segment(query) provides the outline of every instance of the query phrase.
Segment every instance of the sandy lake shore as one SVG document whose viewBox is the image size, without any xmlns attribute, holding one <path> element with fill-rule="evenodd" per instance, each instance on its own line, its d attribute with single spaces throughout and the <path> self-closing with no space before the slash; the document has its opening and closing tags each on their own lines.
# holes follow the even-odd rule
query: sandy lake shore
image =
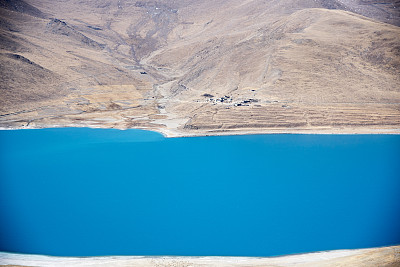
<svg viewBox="0 0 400 267">
<path fill-rule="evenodd" d="M 397 135 L 400 134 L 400 128 L 369 128 L 365 127 L 359 128 L 328 128 L 330 127 L 295 129 L 286 128 L 264 129 L 255 129 L 225 130 L 212 130 L 208 131 L 204 130 L 187 130 L 176 128 L 146 127 L 136 127 L 128 129 L 140 129 L 158 132 L 167 138 L 187 137 L 206 136 L 216 136 L 239 135 L 248 135 L 271 134 L 337 134 L 349 135 L 358 134 L 393 134 Z M 0 127 L 0 130 L 38 129 L 47 128 L 61 128 L 70 127 L 83 128 L 106 129 L 110 128 L 122 130 L 127 130 L 127 128 L 121 127 L 108 127 L 104 125 L 80 124 L 70 124 L 66 125 L 60 124 L 56 124 L 52 125 L 33 125 L 25 127 Z"/>
<path fill-rule="evenodd" d="M 173 266 L 177 267 L 190 266 L 293 266 L 321 266 L 325 267 L 332 266 L 386 266 L 391 267 L 400 266 L 400 246 L 387 247 L 364 249 L 328 251 L 275 257 L 191 257 L 169 256 L 119 256 L 97 257 L 57 257 L 37 255 L 17 254 L 0 252 L 0 266 L 41 266 L 45 267 L 50 266 L 140 266 L 144 267 L 151 266 Z"/>
</svg>

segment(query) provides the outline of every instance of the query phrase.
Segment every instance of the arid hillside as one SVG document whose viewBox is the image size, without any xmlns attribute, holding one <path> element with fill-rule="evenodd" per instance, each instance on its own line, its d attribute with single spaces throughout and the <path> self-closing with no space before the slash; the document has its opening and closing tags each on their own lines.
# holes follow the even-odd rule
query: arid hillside
<svg viewBox="0 0 400 267">
<path fill-rule="evenodd" d="M 123 0 L 0 0 L 0 127 L 8 128 L 75 126 L 153 129 L 170 136 L 254 133 L 400 133 L 400 1 L 334 0 Z"/>
</svg>

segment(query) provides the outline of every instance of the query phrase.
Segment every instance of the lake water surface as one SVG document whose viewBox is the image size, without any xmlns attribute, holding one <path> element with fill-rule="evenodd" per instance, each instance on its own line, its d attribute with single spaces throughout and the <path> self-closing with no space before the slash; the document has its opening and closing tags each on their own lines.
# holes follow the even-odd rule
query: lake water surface
<svg viewBox="0 0 400 267">
<path fill-rule="evenodd" d="M 105 130 L 65 128 L 55 129 L 0 131 L 0 251 L 70 256 L 115 255 L 204 255 L 267 256 L 325 250 L 360 248 L 400 244 L 400 135 L 257 135 L 166 139 L 157 133 L 138 130 Z"/>
</svg>

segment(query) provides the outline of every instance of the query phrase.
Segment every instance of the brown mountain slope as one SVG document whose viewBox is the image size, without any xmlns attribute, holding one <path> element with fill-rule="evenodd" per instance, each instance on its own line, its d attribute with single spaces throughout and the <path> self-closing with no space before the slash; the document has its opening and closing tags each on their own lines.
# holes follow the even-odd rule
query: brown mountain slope
<svg viewBox="0 0 400 267">
<path fill-rule="evenodd" d="M 191 121 L 184 126 L 188 129 L 210 129 L 259 128 L 329 126 L 360 126 L 380 124 L 384 121 L 388 122 L 398 116 L 399 90 L 399 59 L 397 55 L 399 40 L 398 29 L 394 27 L 379 30 L 382 25 L 342 11 L 331 11 L 320 9 L 309 9 L 296 12 L 272 25 L 268 24 L 258 29 L 257 34 L 238 34 L 228 41 L 224 38 L 216 38 L 204 46 L 198 46 L 198 50 L 187 53 L 180 53 L 193 47 L 185 45 L 170 49 L 151 58 L 151 65 L 162 67 L 168 65 L 171 54 L 175 55 L 176 64 L 172 69 L 181 71 L 182 75 L 170 85 L 167 96 L 172 101 L 199 101 L 190 105 L 180 105 L 170 104 L 175 113 L 190 113 Z M 201 96 L 204 92 L 214 95 L 214 98 Z M 230 96 L 229 100 L 225 99 L 214 100 L 226 96 Z M 397 117 L 392 123 L 399 122 Z"/>
<path fill-rule="evenodd" d="M 255 132 L 352 132 L 398 131 L 400 122 L 400 28 L 377 20 L 398 24 L 398 1 L 314 0 L 229 0 L 195 0 L 155 1 L 104 0 L 89 1 L 68 0 L 30 0 L 25 3 L 46 16 L 38 16 L 0 5 L 0 21 L 2 80 L 0 125 L 4 127 L 43 126 L 82 126 L 155 129 L 170 135 L 187 135 Z"/>
<path fill-rule="evenodd" d="M 24 57 L 17 54 L 3 53 L 0 56 L 0 72 L 2 73 L 0 83 L 0 90 L 2 97 L 0 100 L 1 111 L 7 112 L 7 108 L 16 105 L 27 104 L 30 102 L 36 102 L 41 100 L 45 101 L 55 97 L 62 97 L 57 94 L 53 85 L 57 83 L 60 77 Z M 19 86 L 19 84 L 26 84 L 26 86 Z M 16 80 L 20 81 L 17 83 L 13 82 Z"/>
<path fill-rule="evenodd" d="M 349 11 L 378 20 L 395 25 L 400 26 L 400 0 L 388 0 L 390 1 L 384 0 L 342 0 L 340 1 L 336 1 L 344 5 L 339 9 L 343 9 Z"/>
<path fill-rule="evenodd" d="M 0 7 L 9 10 L 25 14 L 28 14 L 35 17 L 44 18 L 46 17 L 46 15 L 38 9 L 26 2 L 22 0 L 0 0 Z"/>
</svg>

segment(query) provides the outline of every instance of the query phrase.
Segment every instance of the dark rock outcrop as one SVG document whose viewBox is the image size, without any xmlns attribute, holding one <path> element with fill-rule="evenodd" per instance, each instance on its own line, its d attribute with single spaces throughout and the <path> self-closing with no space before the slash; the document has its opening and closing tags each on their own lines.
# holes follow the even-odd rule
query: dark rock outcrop
<svg viewBox="0 0 400 267">
<path fill-rule="evenodd" d="M 47 24 L 46 28 L 50 31 L 55 34 L 68 36 L 69 37 L 76 40 L 85 45 L 94 48 L 98 49 L 102 49 L 106 46 L 103 44 L 101 44 L 86 36 L 67 24 L 67 23 L 61 20 L 56 18 L 52 18 Z"/>
<path fill-rule="evenodd" d="M 37 8 L 29 4 L 22 0 L 0 0 L 0 8 L 8 9 L 9 10 L 22 13 L 36 17 L 41 18 L 46 18 L 46 15 L 41 11 Z"/>
</svg>

